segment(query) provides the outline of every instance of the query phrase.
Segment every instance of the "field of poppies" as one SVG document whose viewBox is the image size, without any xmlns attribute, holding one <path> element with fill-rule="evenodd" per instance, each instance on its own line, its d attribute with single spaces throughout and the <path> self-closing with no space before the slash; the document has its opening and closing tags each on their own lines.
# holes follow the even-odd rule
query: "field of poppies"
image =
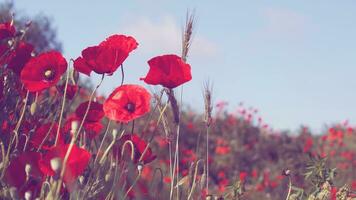
<svg viewBox="0 0 356 200">
<path fill-rule="evenodd" d="M 104 38 L 98 45 L 85 48 L 76 59 L 67 59 L 57 50 L 38 52 L 35 45 L 25 39 L 32 25 L 15 26 L 13 19 L 0 23 L 0 105 L 2 109 L 0 119 L 0 199 L 142 199 L 146 200 L 173 199 L 244 199 L 297 200 L 301 199 L 316 200 L 356 200 L 356 132 L 353 126 L 346 121 L 338 124 L 332 124 L 322 133 L 311 133 L 308 127 L 301 127 L 298 133 L 286 133 L 273 131 L 259 116 L 257 109 L 247 107 L 241 103 L 234 113 L 225 109 L 226 102 L 213 103 L 211 85 L 207 82 L 204 89 L 205 113 L 196 113 L 182 107 L 179 88 L 192 79 L 191 68 L 187 59 L 194 29 L 194 16 L 188 14 L 182 37 L 182 55 L 164 54 L 148 59 L 147 74 L 140 85 L 127 83 L 123 77 L 131 70 L 122 68 L 125 60 L 130 59 L 129 55 L 139 50 L 139 42 L 133 37 L 118 33 Z M 114 73 L 122 74 L 121 84 L 107 97 L 98 95 L 102 82 Z M 92 88 L 81 80 L 95 73 L 103 78 Z M 152 84 L 161 90 L 152 94 L 145 88 Z"/>
</svg>

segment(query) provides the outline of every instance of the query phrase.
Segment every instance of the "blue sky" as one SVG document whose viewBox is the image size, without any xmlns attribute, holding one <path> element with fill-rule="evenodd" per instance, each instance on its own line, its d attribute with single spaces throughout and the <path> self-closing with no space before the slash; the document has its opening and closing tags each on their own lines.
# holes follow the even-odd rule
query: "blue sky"
<svg viewBox="0 0 356 200">
<path fill-rule="evenodd" d="M 55 26 L 58 30 L 58 37 L 63 43 L 66 58 L 76 58 L 85 47 L 97 44 L 111 34 L 118 33 L 133 35 L 140 44 L 138 49 L 132 53 L 125 63 L 126 82 L 141 83 L 138 79 L 146 74 L 148 68 L 146 61 L 150 58 L 158 55 L 170 53 L 180 54 L 180 36 L 187 9 L 195 9 L 197 22 L 191 55 L 188 60 L 192 67 L 193 80 L 184 87 L 184 102 L 193 106 L 199 111 L 203 106 L 202 90 L 204 82 L 209 79 L 214 85 L 214 102 L 222 100 L 228 101 L 230 110 L 234 110 L 241 101 L 258 108 L 264 120 L 277 129 L 295 129 L 302 124 L 306 124 L 317 130 L 325 124 L 349 119 L 351 123 L 356 121 L 356 50 L 355 1 L 324 1 L 320 0 L 310 1 L 233 1 L 179 0 L 132 0 L 128 1 L 112 0 L 95 1 L 91 0 L 62 0 L 58 1 L 38 0 L 17 0 L 16 7 L 27 14 L 32 15 L 41 12 L 52 17 Z M 112 89 L 120 84 L 120 74 L 115 75 L 105 80 L 102 92 L 108 94 Z M 98 77 L 93 77 L 94 83 Z"/>
</svg>

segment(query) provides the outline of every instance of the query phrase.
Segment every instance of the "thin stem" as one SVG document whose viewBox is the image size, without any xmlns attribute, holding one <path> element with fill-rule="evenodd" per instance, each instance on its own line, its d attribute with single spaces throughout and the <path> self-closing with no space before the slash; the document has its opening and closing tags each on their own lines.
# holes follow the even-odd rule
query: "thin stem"
<svg viewBox="0 0 356 200">
<path fill-rule="evenodd" d="M 94 160 L 94 167 L 96 163 L 98 158 L 99 152 L 101 151 L 104 141 L 105 141 L 108 134 L 108 131 L 110 127 L 111 121 L 110 119 L 107 124 L 107 126 L 102 140 L 97 151 L 97 154 Z"/>
<path fill-rule="evenodd" d="M 141 175 L 141 170 L 139 170 L 138 174 L 135 179 L 133 183 L 129 188 L 126 193 L 124 197 L 124 200 L 126 199 L 129 193 L 133 188 L 135 184 L 136 184 L 139 179 Z"/>
<path fill-rule="evenodd" d="M 154 138 L 154 137 L 157 132 L 158 131 L 154 131 L 146 146 L 139 159 L 139 163 L 142 160 L 145 154 Z M 168 104 L 166 104 L 164 108 L 159 112 L 161 112 L 157 121 L 157 123 L 156 128 L 162 119 L 164 113 L 168 106 Z"/>
<path fill-rule="evenodd" d="M 20 117 L 13 132 L 15 133 L 13 138 L 8 146 L 7 152 L 5 157 L 4 158 L 4 163 L 3 161 L 4 166 L 3 171 L 2 171 L 0 179 L 2 179 L 5 174 L 5 171 L 7 167 L 7 165 L 9 161 L 10 152 L 12 147 L 12 145 L 16 139 L 16 145 L 17 147 L 18 139 L 18 131 L 21 125 L 26 109 L 26 107 L 29 95 L 29 91 L 27 91 L 26 96 L 24 100 L 24 104 L 21 112 Z"/>
<path fill-rule="evenodd" d="M 286 199 L 286 200 L 290 200 L 289 199 L 291 193 L 292 187 L 291 177 L 289 176 L 288 176 L 289 182 L 289 186 L 288 193 Z"/>
<path fill-rule="evenodd" d="M 91 102 L 92 99 L 95 94 L 95 93 L 102 83 L 104 79 L 105 75 L 103 73 L 101 79 L 99 83 L 95 88 L 91 94 L 89 98 L 89 102 L 85 113 L 82 120 L 80 125 L 77 131 L 77 134 L 75 135 L 79 135 L 79 134 L 88 114 L 90 108 Z"/>
<path fill-rule="evenodd" d="M 101 80 L 98 85 L 97 85 L 93 91 L 90 96 L 88 105 L 85 113 L 82 120 L 81 124 L 78 129 L 77 131 L 72 138 L 67 151 L 64 158 L 62 168 L 60 175 L 60 177 L 57 183 L 57 187 L 55 191 L 55 196 L 54 194 L 55 199 L 58 199 L 60 190 L 62 183 L 66 167 L 66 164 L 72 149 L 75 144 L 75 142 L 77 139 L 83 125 L 88 114 L 91 102 L 92 99 L 96 91 L 100 86 L 102 83 L 105 76 L 103 73 Z"/>
<path fill-rule="evenodd" d="M 187 199 L 188 200 L 190 199 L 192 195 L 194 190 L 195 190 L 196 180 L 198 169 L 200 162 L 204 160 L 198 160 L 198 162 L 196 164 L 194 174 L 192 186 Z"/>
<path fill-rule="evenodd" d="M 172 183 L 171 190 L 171 196 L 173 193 L 173 188 L 175 177 L 175 172 L 177 172 L 177 178 L 176 176 L 177 182 L 177 199 L 179 199 L 179 183 L 178 185 L 179 179 L 179 147 L 180 129 L 180 120 L 179 120 L 177 121 L 176 122 L 176 139 L 175 152 L 174 156 L 173 171 Z M 183 86 L 181 86 L 180 101 L 181 102 L 182 102 L 183 94 Z M 179 114 L 178 118 L 182 117 L 181 116 L 181 109 L 179 109 Z"/>
<path fill-rule="evenodd" d="M 206 132 L 207 130 L 206 141 L 206 186 L 207 194 L 209 194 L 209 131 L 210 129 L 208 125 Z"/>
<path fill-rule="evenodd" d="M 135 121 L 134 119 L 132 122 L 132 124 L 131 135 L 134 133 Z"/>
<path fill-rule="evenodd" d="M 121 83 L 121 87 L 123 85 L 125 76 L 124 75 L 124 68 L 122 63 L 121 65 L 121 72 L 122 76 Z"/>
<path fill-rule="evenodd" d="M 55 122 L 54 120 L 51 124 L 51 125 L 45 137 L 44 137 L 42 141 L 38 147 L 37 152 L 39 152 L 45 142 L 51 133 L 52 130 Z"/>
<path fill-rule="evenodd" d="M 68 83 L 69 77 L 69 69 L 67 69 L 67 73 L 65 85 L 64 89 L 64 93 L 63 97 L 61 110 L 59 119 L 57 131 L 56 135 L 55 142 L 54 146 L 56 146 L 58 142 L 60 131 L 61 124 L 63 116 L 65 106 L 67 90 Z"/>
</svg>

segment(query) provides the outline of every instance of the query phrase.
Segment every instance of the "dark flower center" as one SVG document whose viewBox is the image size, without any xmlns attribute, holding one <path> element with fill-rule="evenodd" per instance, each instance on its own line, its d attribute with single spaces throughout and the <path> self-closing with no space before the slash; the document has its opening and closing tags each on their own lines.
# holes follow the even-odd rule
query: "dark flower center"
<svg viewBox="0 0 356 200">
<path fill-rule="evenodd" d="M 54 79 L 55 75 L 55 74 L 54 70 L 50 69 L 46 69 L 48 70 L 45 70 L 44 75 L 45 80 L 50 81 Z"/>
<path fill-rule="evenodd" d="M 135 104 L 134 104 L 130 102 L 131 103 L 127 103 L 125 107 L 125 108 L 128 112 L 133 113 L 135 110 Z"/>
</svg>

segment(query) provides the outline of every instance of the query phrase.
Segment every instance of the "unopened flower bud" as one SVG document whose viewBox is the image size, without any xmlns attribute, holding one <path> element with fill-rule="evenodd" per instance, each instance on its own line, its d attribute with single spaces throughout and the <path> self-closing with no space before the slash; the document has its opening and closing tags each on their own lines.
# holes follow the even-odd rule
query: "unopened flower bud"
<svg viewBox="0 0 356 200">
<path fill-rule="evenodd" d="M 105 175 L 105 181 L 107 182 L 111 180 L 111 174 L 109 173 Z"/>
<path fill-rule="evenodd" d="M 14 42 L 12 40 L 8 40 L 8 46 L 12 46 Z"/>
<path fill-rule="evenodd" d="M 291 172 L 289 169 L 285 169 L 284 171 L 283 169 L 282 175 L 286 176 L 290 176 Z"/>
<path fill-rule="evenodd" d="M 213 200 L 213 196 L 211 195 L 207 195 L 206 198 L 206 200 Z"/>
<path fill-rule="evenodd" d="M 26 191 L 28 192 L 25 192 L 24 196 L 25 200 L 31 200 L 32 192 L 30 191 Z"/>
<path fill-rule="evenodd" d="M 26 164 L 25 167 L 25 172 L 27 177 L 29 177 L 31 172 L 32 167 L 31 166 L 30 164 Z"/>
<path fill-rule="evenodd" d="M 55 171 L 57 173 L 61 170 L 62 166 L 62 159 L 58 157 L 54 158 L 50 160 L 50 165 L 53 171 Z"/>
<path fill-rule="evenodd" d="M 84 180 L 84 176 L 80 176 L 79 179 L 80 184 L 82 184 L 83 186 Z"/>
<path fill-rule="evenodd" d="M 72 132 L 76 132 L 78 129 L 79 125 L 78 121 L 72 121 L 71 126 L 71 130 Z"/>
<path fill-rule="evenodd" d="M 118 134 L 118 133 L 117 129 L 113 129 L 112 131 L 112 135 L 115 140 L 116 138 Z"/>
<path fill-rule="evenodd" d="M 141 172 L 143 168 L 143 165 L 142 164 L 138 164 L 137 168 L 139 172 Z"/>
</svg>

